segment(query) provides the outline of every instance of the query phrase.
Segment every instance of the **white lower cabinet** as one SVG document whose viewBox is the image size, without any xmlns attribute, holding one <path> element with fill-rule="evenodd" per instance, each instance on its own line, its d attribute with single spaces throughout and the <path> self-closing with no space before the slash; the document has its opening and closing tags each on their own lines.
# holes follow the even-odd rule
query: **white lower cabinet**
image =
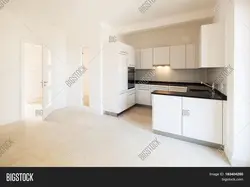
<svg viewBox="0 0 250 187">
<path fill-rule="evenodd" d="M 174 134 L 181 135 L 182 115 L 182 99 L 181 97 L 169 96 L 153 95 L 152 99 L 153 109 L 153 129 L 159 131 L 166 132 Z"/>
<path fill-rule="evenodd" d="M 125 94 L 121 94 L 119 97 L 119 111 L 118 109 L 117 113 L 120 113 L 127 109 L 127 93 L 123 93 Z"/>
<path fill-rule="evenodd" d="M 185 136 L 191 138 L 205 141 L 220 144 L 222 144 L 222 134 L 223 112 L 223 108 L 222 101 L 212 100 L 207 99 L 187 98 L 183 98 L 183 136 Z"/>
<path fill-rule="evenodd" d="M 151 93 L 149 89 L 147 90 L 139 89 L 137 90 L 136 91 L 136 102 L 137 104 L 146 105 L 151 105 Z"/>
<path fill-rule="evenodd" d="M 136 104 L 136 97 L 135 93 L 130 93 L 127 98 L 127 108 L 129 108 Z"/>
<path fill-rule="evenodd" d="M 128 91 L 122 94 L 120 94 L 119 99 L 119 105 L 118 105 L 119 107 L 117 111 L 117 113 L 120 113 L 135 105 L 136 104 L 135 97 L 135 90 L 131 90 L 133 91 Z"/>
<path fill-rule="evenodd" d="M 152 98 L 153 100 L 153 129 L 158 131 L 180 135 L 190 138 L 218 144 L 223 144 L 222 136 L 223 132 L 223 102 L 218 100 L 191 98 L 153 94 Z"/>
</svg>

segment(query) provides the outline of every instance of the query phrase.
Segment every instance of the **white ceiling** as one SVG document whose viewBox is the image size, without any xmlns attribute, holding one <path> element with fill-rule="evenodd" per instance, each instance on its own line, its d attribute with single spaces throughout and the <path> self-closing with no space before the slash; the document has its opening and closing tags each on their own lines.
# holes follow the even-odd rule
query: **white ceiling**
<svg viewBox="0 0 250 187">
<path fill-rule="evenodd" d="M 46 22 L 64 29 L 79 30 L 85 29 L 94 23 L 104 22 L 115 27 L 127 26 L 142 22 L 149 21 L 177 14 L 189 12 L 197 10 L 213 8 L 216 0 L 156 0 L 148 10 L 148 11 L 143 14 L 139 12 L 138 8 L 146 1 L 144 0 L 12 0 L 6 8 L 10 8 L 14 12 L 20 16 L 28 17 L 31 19 L 35 19 L 40 22 Z"/>
</svg>

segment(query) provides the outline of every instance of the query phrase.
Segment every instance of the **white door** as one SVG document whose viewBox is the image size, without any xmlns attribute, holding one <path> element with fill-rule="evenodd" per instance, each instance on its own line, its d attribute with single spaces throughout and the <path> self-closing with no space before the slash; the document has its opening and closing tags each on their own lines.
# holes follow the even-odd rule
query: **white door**
<svg viewBox="0 0 250 187">
<path fill-rule="evenodd" d="M 182 119 L 182 98 L 180 97 L 161 95 L 157 95 L 153 94 L 152 98 L 153 114 L 153 129 L 158 131 L 181 135 Z"/>
<path fill-rule="evenodd" d="M 190 44 L 186 45 L 186 69 L 196 69 L 197 67 L 196 58 L 197 60 L 196 56 L 195 45 L 193 44 Z"/>
<path fill-rule="evenodd" d="M 151 48 L 147 49 L 142 49 L 141 52 L 141 69 L 153 69 L 153 49 Z"/>
<path fill-rule="evenodd" d="M 60 108 L 64 108 L 66 105 L 66 89 L 68 88 L 65 82 L 65 71 L 66 65 L 63 59 L 64 59 L 63 53 L 59 59 L 58 55 L 56 59 L 55 55 L 53 58 L 51 51 L 47 48 L 45 46 L 43 49 L 43 119 L 45 119 L 52 111 Z"/>
<path fill-rule="evenodd" d="M 214 143 L 221 144 L 222 144 L 222 128 L 223 118 L 222 120 L 223 115 L 222 110 L 223 110 L 222 101 L 213 100 L 207 99 L 187 98 L 183 98 L 183 136 Z"/>
<path fill-rule="evenodd" d="M 158 48 L 154 48 L 154 59 L 153 64 L 156 65 L 170 65 L 170 48 L 168 47 L 160 47 Z"/>
<path fill-rule="evenodd" d="M 24 42 L 22 45 L 22 63 L 23 67 L 22 72 L 23 72 L 22 81 L 22 119 L 33 118 L 35 117 L 38 118 L 42 117 L 42 88 L 41 84 L 42 78 L 42 63 L 43 55 L 42 57 L 43 49 L 42 45 L 38 45 Z"/>
<path fill-rule="evenodd" d="M 42 83 L 43 91 L 43 116 L 44 120 L 53 110 L 53 108 L 52 103 L 53 105 L 52 98 L 52 77 L 52 64 L 51 53 L 48 49 L 44 48 L 43 49 L 43 79 Z"/>
<path fill-rule="evenodd" d="M 186 47 L 185 45 L 181 45 L 179 46 L 171 46 L 170 49 L 170 65 L 172 69 L 185 69 L 186 67 Z"/>
</svg>

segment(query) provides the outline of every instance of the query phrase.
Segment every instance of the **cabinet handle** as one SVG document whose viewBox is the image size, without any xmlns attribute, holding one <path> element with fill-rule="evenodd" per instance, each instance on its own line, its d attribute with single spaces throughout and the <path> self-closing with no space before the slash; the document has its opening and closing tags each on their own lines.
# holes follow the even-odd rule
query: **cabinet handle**
<svg viewBox="0 0 250 187">
<path fill-rule="evenodd" d="M 190 116 L 190 110 L 182 110 L 182 116 Z"/>
</svg>

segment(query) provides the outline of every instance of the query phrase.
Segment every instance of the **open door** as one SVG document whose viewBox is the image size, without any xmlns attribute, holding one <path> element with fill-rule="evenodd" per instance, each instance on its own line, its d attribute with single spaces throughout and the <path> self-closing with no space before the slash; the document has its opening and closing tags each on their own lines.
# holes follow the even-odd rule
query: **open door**
<svg viewBox="0 0 250 187">
<path fill-rule="evenodd" d="M 53 108 L 52 103 L 53 105 L 52 97 L 52 93 L 53 89 L 52 84 L 52 71 L 53 73 L 51 54 L 50 50 L 43 48 L 43 70 L 42 68 L 43 74 L 42 86 L 43 88 L 43 119 L 45 119 L 53 110 Z"/>
<path fill-rule="evenodd" d="M 66 65 L 65 58 L 61 52 L 61 58 L 60 58 L 54 54 L 48 48 L 44 47 L 43 48 L 43 79 L 42 83 L 43 89 L 43 119 L 47 118 L 49 114 L 51 114 L 54 110 L 66 107 L 67 87 L 65 83 L 65 77 Z"/>
</svg>

